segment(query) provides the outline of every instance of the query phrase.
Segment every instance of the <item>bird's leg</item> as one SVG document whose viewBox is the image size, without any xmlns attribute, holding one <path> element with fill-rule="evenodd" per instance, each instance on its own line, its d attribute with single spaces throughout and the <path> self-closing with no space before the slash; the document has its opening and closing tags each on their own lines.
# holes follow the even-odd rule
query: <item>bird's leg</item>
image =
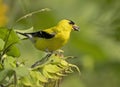
<svg viewBox="0 0 120 87">
<path fill-rule="evenodd" d="M 36 61 L 31 67 L 31 68 L 35 68 L 34 67 L 42 64 L 46 62 L 44 61 L 47 61 L 52 54 L 53 53 L 48 53 L 47 55 L 40 60 Z"/>
<path fill-rule="evenodd" d="M 54 52 L 56 56 L 63 57 L 64 57 L 63 52 L 64 54 L 64 51 L 60 49 Z"/>
</svg>

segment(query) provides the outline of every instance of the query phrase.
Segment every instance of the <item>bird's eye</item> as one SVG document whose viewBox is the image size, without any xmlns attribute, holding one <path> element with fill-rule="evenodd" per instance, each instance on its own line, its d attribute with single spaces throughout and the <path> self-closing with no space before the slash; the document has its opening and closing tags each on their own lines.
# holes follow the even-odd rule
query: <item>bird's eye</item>
<svg viewBox="0 0 120 87">
<path fill-rule="evenodd" d="M 76 24 L 72 21 L 70 21 L 69 24 L 73 25 Z"/>
</svg>

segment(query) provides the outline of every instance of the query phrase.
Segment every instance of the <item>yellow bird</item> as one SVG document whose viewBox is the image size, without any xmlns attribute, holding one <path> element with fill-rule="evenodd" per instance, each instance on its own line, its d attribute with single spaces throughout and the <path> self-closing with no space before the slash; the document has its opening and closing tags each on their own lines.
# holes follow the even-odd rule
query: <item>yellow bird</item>
<svg viewBox="0 0 120 87">
<path fill-rule="evenodd" d="M 34 63 L 31 67 L 32 68 L 38 65 L 39 65 L 45 61 L 51 56 L 53 52 L 59 49 L 66 44 L 70 37 L 70 34 L 72 30 L 79 31 L 79 28 L 73 21 L 65 19 L 63 20 L 61 20 L 56 26 L 43 30 L 35 32 L 30 33 L 26 33 L 16 32 L 18 33 L 25 36 L 31 40 L 34 44 L 36 48 L 43 51 L 48 52 L 48 53 L 45 57 L 38 61 Z"/>
<path fill-rule="evenodd" d="M 70 34 L 72 30 L 79 31 L 79 28 L 73 21 L 65 19 L 63 20 L 61 20 L 56 26 L 43 30 L 35 32 L 30 33 L 26 33 L 16 32 L 23 35 L 30 39 L 34 44 L 37 49 L 47 52 L 51 52 L 51 53 L 59 49 L 65 45 L 69 39 L 70 38 Z"/>
</svg>

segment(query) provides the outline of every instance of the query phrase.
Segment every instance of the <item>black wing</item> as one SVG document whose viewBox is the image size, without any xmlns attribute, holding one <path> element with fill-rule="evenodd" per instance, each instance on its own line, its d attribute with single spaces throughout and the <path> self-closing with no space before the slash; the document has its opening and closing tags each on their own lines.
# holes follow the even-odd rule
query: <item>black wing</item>
<svg viewBox="0 0 120 87">
<path fill-rule="evenodd" d="M 34 37 L 38 37 L 42 38 L 49 39 L 53 38 L 55 35 L 55 33 L 51 33 L 51 34 L 44 31 L 37 31 L 39 32 L 27 33 L 25 34 L 29 34 L 33 36 Z"/>
</svg>

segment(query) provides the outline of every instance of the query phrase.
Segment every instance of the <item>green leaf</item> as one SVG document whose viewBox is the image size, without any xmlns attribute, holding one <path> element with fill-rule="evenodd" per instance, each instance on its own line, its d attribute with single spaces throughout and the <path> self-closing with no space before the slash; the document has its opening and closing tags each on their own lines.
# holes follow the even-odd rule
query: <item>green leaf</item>
<svg viewBox="0 0 120 87">
<path fill-rule="evenodd" d="M 2 71 L 0 71 L 0 84 L 3 80 L 4 82 L 4 80 L 8 75 L 9 73 L 13 72 L 13 71 L 9 69 L 5 69 Z"/>
<path fill-rule="evenodd" d="M 73 64 L 69 64 L 70 67 L 74 67 L 79 73 L 80 75 L 81 73 L 79 68 L 77 68 L 79 67 Z"/>
<path fill-rule="evenodd" d="M 64 66 L 68 66 L 68 62 L 64 61 L 66 60 L 61 60 L 61 65 Z"/>
<path fill-rule="evenodd" d="M 54 73 L 61 72 L 59 71 L 63 70 L 56 65 L 49 64 L 44 66 L 44 70 L 48 71 L 46 72 Z"/>
<path fill-rule="evenodd" d="M 43 68 L 43 72 L 42 72 L 45 77 L 47 78 L 51 78 L 52 80 L 53 76 L 45 70 Z"/>
<path fill-rule="evenodd" d="M 37 78 L 34 78 L 29 75 L 26 76 L 21 78 L 20 79 L 20 83 L 22 83 L 23 87 L 44 87 L 39 83 L 40 82 L 35 79 Z"/>
<path fill-rule="evenodd" d="M 17 57 L 21 56 L 20 55 L 20 52 L 18 48 L 14 45 L 12 46 L 9 48 L 8 47 L 8 52 L 6 54 L 10 56 Z"/>
<path fill-rule="evenodd" d="M 1 28 L 0 29 L 0 38 L 4 40 L 5 42 L 8 36 L 8 39 L 7 46 L 14 43 L 18 43 L 20 41 L 18 36 L 17 35 L 14 31 L 13 29 Z M 10 32 L 10 36 L 9 34 Z"/>
<path fill-rule="evenodd" d="M 54 73 L 55 74 L 51 74 L 51 75 L 53 78 L 51 79 L 56 80 L 62 79 L 60 78 L 62 77 L 58 75 Z"/>
<path fill-rule="evenodd" d="M 43 76 L 40 72 L 36 72 L 38 73 L 36 74 L 38 78 L 41 82 L 48 82 L 48 79 Z"/>
<path fill-rule="evenodd" d="M 66 71 L 64 72 L 68 74 L 69 73 L 74 73 L 68 70 L 64 70 Z"/>
<path fill-rule="evenodd" d="M 29 71 L 27 67 L 17 67 L 13 70 L 15 70 L 17 76 L 22 77 L 23 77 L 29 74 Z"/>
<path fill-rule="evenodd" d="M 67 76 L 65 74 L 61 73 L 55 73 L 59 76 Z"/>
<path fill-rule="evenodd" d="M 11 57 L 12 56 L 7 56 L 4 61 L 4 68 L 9 69 L 14 69 L 16 66 L 16 62 L 15 58 Z"/>
<path fill-rule="evenodd" d="M 13 45 L 19 42 L 19 39 L 16 33 L 13 31 L 13 29 L 7 29 L 7 28 L 0 28 L 0 37 L 4 42 L 1 42 L 1 40 L 0 40 L 1 44 L 0 44 L 0 50 L 2 48 L 3 49 L 3 44 L 5 48 L 4 49 L 5 52 L 7 52 L 8 55 L 16 57 L 20 56 L 20 52 L 19 52 L 19 49 L 16 46 Z M 5 43 L 4 43 L 5 42 Z"/>
<path fill-rule="evenodd" d="M 35 71 L 30 71 L 30 75 L 34 78 L 35 78 L 42 82 L 48 82 L 47 78 L 43 75 L 42 76 L 41 72 Z"/>
<path fill-rule="evenodd" d="M 32 86 L 32 82 L 30 76 L 25 76 L 27 77 L 22 77 L 20 80 L 23 85 L 31 87 Z"/>
<path fill-rule="evenodd" d="M 0 38 L 0 52 L 4 47 L 5 42 Z"/>
</svg>

